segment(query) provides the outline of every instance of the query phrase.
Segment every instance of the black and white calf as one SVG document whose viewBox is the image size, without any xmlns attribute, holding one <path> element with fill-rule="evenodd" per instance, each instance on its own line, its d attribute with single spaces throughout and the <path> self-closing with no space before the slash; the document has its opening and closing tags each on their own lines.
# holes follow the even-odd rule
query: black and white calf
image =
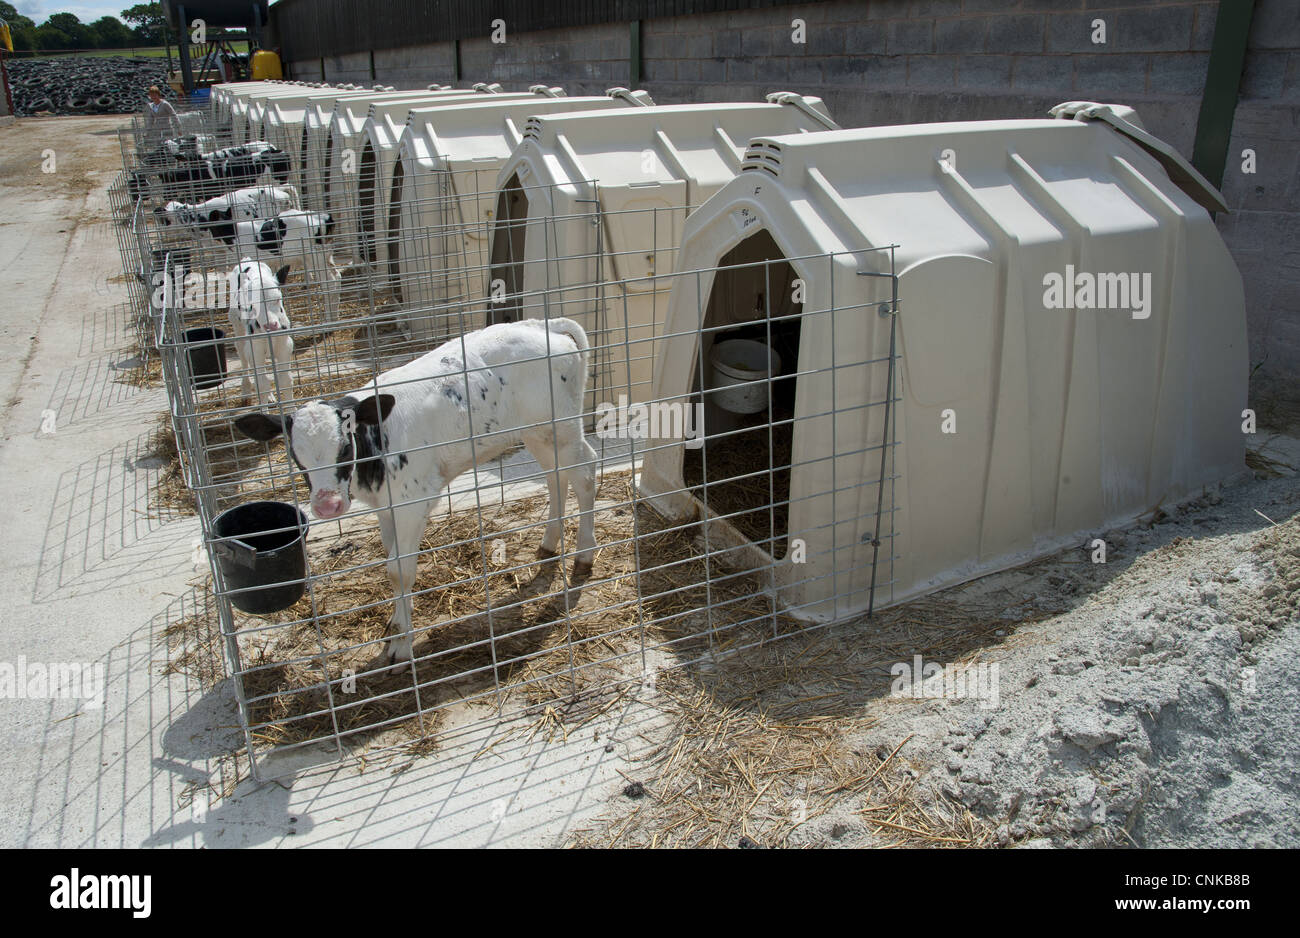
<svg viewBox="0 0 1300 938">
<path fill-rule="evenodd" d="M 187 134 L 177 137 L 165 139 L 152 149 L 147 151 L 141 151 L 141 164 L 156 171 L 175 165 L 180 162 L 197 159 L 215 147 L 216 141 L 213 136 L 201 134 Z"/>
<path fill-rule="evenodd" d="M 211 236 L 234 251 L 236 257 L 250 257 L 256 260 L 278 259 L 291 266 L 302 266 L 306 270 L 309 282 L 326 284 L 339 280 L 341 276 L 329 252 L 329 240 L 333 231 L 333 217 L 328 213 L 292 209 L 281 212 L 272 219 L 247 221 L 213 220 L 203 227 Z"/>
<path fill-rule="evenodd" d="M 221 149 L 167 169 L 153 171 L 159 178 L 165 198 L 181 200 L 188 198 L 211 198 L 233 189 L 257 184 L 265 174 L 271 183 L 288 183 L 292 165 L 288 154 L 264 141 L 255 142 Z M 148 170 L 133 174 L 132 183 L 136 182 L 136 176 L 147 175 Z"/>
<path fill-rule="evenodd" d="M 242 188 L 196 204 L 172 201 L 154 209 L 154 214 L 163 226 L 178 226 L 201 230 L 215 222 L 244 221 L 273 218 L 282 211 L 299 208 L 299 197 L 295 186 L 263 186 Z"/>
<path fill-rule="evenodd" d="M 290 270 L 286 265 L 273 273 L 267 264 L 244 259 L 232 272 L 228 317 L 243 372 L 241 388 L 243 398 L 247 401 L 255 388 L 257 403 L 269 402 L 273 392 L 277 400 L 291 400 L 293 391 L 292 366 L 293 340 L 287 331 L 291 324 L 284 306 L 281 288 Z M 269 362 L 269 376 L 265 365 Z"/>
<path fill-rule="evenodd" d="M 164 140 L 160 146 L 162 153 L 174 161 L 184 160 L 189 161 L 197 160 L 213 152 L 216 141 L 213 136 L 201 134 L 189 134 Z"/>
<path fill-rule="evenodd" d="M 412 607 L 419 546 L 433 502 L 454 479 L 521 441 L 545 473 L 550 496 L 548 520 L 538 553 L 543 558 L 555 557 L 559 550 L 568 488 L 572 485 L 581 511 L 573 578 L 589 577 L 595 553 L 594 516 L 596 454 L 585 438 L 581 416 L 590 349 L 584 329 L 571 319 L 557 318 L 496 324 L 452 340 L 408 364 L 380 374 L 373 385 L 336 400 L 311 402 L 284 419 L 257 413 L 237 418 L 236 429 L 251 439 L 267 441 L 285 433 L 290 454 L 310 486 L 312 511 L 319 519 L 335 519 L 348 511 L 354 498 L 375 508 L 396 598 L 388 654 L 390 664 L 411 659 Z"/>
</svg>

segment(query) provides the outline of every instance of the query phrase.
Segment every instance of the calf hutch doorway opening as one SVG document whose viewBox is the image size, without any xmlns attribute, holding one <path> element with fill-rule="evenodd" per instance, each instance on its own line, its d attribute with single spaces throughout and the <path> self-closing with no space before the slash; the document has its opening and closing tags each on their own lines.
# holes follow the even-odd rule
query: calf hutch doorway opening
<svg viewBox="0 0 1300 938">
<path fill-rule="evenodd" d="M 393 176 L 390 191 L 391 196 L 389 205 L 387 229 L 389 235 L 388 274 L 389 284 L 398 303 L 406 304 L 406 298 L 402 289 L 401 262 L 401 238 L 395 235 L 402 230 L 402 215 L 404 179 L 404 169 L 402 160 L 397 160 L 393 168 Z"/>
<path fill-rule="evenodd" d="M 374 265 L 378 254 L 375 242 L 376 235 L 374 213 L 378 187 L 376 154 L 371 144 L 367 142 L 362 149 L 359 166 L 358 193 L 359 219 L 363 260 L 370 265 Z"/>
<path fill-rule="evenodd" d="M 524 281 L 524 256 L 528 213 L 528 200 L 517 174 L 512 176 L 501 189 L 497 200 L 496 229 L 492 237 L 490 261 L 491 279 L 491 304 L 489 312 L 489 324 L 514 321 L 519 318 L 522 299 L 520 295 Z M 504 284 L 504 298 L 499 300 L 498 281 Z"/>
<path fill-rule="evenodd" d="M 726 521 L 753 544 L 778 561 L 787 555 L 791 466 L 803 302 L 797 274 L 767 230 L 761 230 L 733 247 L 721 260 L 704 306 L 691 403 L 703 403 L 704 426 L 703 445 L 685 450 L 682 477 L 693 496 L 703 504 L 708 518 Z"/>
</svg>

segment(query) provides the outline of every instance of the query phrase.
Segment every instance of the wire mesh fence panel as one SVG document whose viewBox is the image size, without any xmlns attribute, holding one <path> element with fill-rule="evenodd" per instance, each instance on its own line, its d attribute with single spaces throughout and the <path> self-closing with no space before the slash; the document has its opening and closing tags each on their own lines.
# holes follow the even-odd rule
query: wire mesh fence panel
<svg viewBox="0 0 1300 938">
<path fill-rule="evenodd" d="M 205 216 L 164 190 L 132 196 L 125 173 L 114 202 L 121 245 L 149 289 L 144 320 L 168 390 L 175 500 L 199 515 L 213 601 L 195 632 L 211 636 L 233 679 L 250 753 L 260 758 L 298 752 L 329 759 L 389 746 L 425 746 L 483 721 L 555 711 L 594 713 L 657 669 L 719 657 L 887 603 L 894 546 L 892 480 L 896 289 L 890 250 L 784 258 L 771 239 L 751 238 L 714 268 L 695 269 L 676 255 L 689 204 L 609 196 L 593 181 L 581 187 L 528 187 L 486 168 L 412 174 L 342 160 L 346 147 L 320 162 L 289 153 L 296 204 L 253 197 L 246 219 Z M 810 301 L 801 287 L 811 281 L 834 285 Z M 259 776 L 275 775 L 274 763 L 254 761 Z"/>
<path fill-rule="evenodd" d="M 462 313 L 470 322 L 448 343 L 395 369 L 388 363 L 415 352 L 398 336 L 396 357 L 374 316 L 293 325 L 292 385 L 274 377 L 275 398 L 257 407 L 227 382 L 207 388 L 196 352 L 220 343 L 188 340 L 194 320 L 169 307 L 163 341 L 170 383 L 177 388 L 176 432 L 191 455 L 190 479 L 203 524 L 223 630 L 255 752 L 280 752 L 327 743 L 338 756 L 361 744 L 402 744 L 437 736 L 442 728 L 605 696 L 641 678 L 650 660 L 673 665 L 728 653 L 836 618 L 800 591 L 826 578 L 847 580 L 842 590 L 889 588 L 887 573 L 871 581 L 876 559 L 861 529 L 893 551 L 888 509 L 875 506 L 883 477 L 871 461 L 889 445 L 835 447 L 837 421 L 870 421 L 889 405 L 890 348 L 842 354 L 830 364 L 803 365 L 799 336 L 821 319 L 879 315 L 876 304 L 815 311 L 754 300 L 738 285 L 760 275 L 765 286 L 788 276 L 784 261 L 764 261 L 727 274 L 711 292 L 703 283 L 716 273 L 673 273 L 674 289 L 701 297 L 695 328 L 632 341 L 610 328 L 597 344 L 572 320 L 557 316 L 472 329 L 490 310 L 457 305 L 423 311 L 440 322 Z M 686 395 L 655 398 L 624 385 L 625 407 L 589 406 L 584 385 L 597 354 L 624 359 L 666 351 L 675 339 L 694 344 L 696 376 Z M 681 485 L 643 496 L 636 475 L 647 453 L 681 452 Z M 766 375 L 719 381 L 717 372 L 744 369 L 749 342 L 774 352 Z M 862 386 L 864 382 L 880 395 L 833 408 L 818 387 Z M 854 466 L 863 473 L 822 482 L 826 464 Z M 826 498 L 834 503 L 829 521 L 803 508 Z M 675 497 L 695 506 L 692 514 L 655 507 Z M 564 311 L 564 290 L 556 289 L 543 308 Z M 855 529 L 853 547 L 843 545 L 846 526 Z"/>
</svg>

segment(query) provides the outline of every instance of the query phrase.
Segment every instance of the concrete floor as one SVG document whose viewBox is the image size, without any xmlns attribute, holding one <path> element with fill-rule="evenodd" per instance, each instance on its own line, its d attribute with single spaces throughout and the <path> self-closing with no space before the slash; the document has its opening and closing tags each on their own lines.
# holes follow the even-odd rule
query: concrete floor
<svg viewBox="0 0 1300 938">
<path fill-rule="evenodd" d="M 168 654 L 162 633 L 194 603 L 196 519 L 160 520 L 145 513 L 152 464 L 141 460 L 155 416 L 166 409 L 162 390 L 138 390 L 114 380 L 131 351 L 116 235 L 109 217 L 106 190 L 121 165 L 114 118 L 27 119 L 0 129 L 0 270 L 6 293 L 0 304 L 0 399 L 5 401 L 0 452 L 0 504 L 5 506 L 0 664 L 74 662 L 103 666 L 103 702 L 4 698 L 0 767 L 0 847 L 555 845 L 608 804 L 626 783 L 619 771 L 643 749 L 658 712 L 631 699 L 584 728 L 580 739 L 527 742 L 513 729 L 485 727 L 446 743 L 436 755 L 304 770 L 274 783 L 239 782 L 230 752 L 243 744 L 229 684 L 207 695 L 191 678 L 161 673 Z M 55 151 L 55 173 L 40 172 L 45 150 Z"/>
</svg>

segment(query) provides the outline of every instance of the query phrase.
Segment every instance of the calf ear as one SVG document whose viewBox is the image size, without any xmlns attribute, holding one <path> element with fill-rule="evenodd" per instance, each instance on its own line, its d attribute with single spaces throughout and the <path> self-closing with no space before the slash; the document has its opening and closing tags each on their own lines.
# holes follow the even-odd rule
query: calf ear
<svg viewBox="0 0 1300 938">
<path fill-rule="evenodd" d="M 290 265 L 285 265 L 275 271 L 275 278 L 282 286 L 286 283 L 290 270 Z"/>
<path fill-rule="evenodd" d="M 264 442 L 271 440 L 283 434 L 287 436 L 291 431 L 293 417 L 273 418 L 261 413 L 252 413 L 237 418 L 234 422 L 236 429 L 247 438 Z"/>
<path fill-rule="evenodd" d="M 395 402 L 395 397 L 390 394 L 380 394 L 371 396 L 360 402 L 354 409 L 355 416 L 358 424 L 371 424 L 378 425 L 387 417 Z"/>
</svg>

